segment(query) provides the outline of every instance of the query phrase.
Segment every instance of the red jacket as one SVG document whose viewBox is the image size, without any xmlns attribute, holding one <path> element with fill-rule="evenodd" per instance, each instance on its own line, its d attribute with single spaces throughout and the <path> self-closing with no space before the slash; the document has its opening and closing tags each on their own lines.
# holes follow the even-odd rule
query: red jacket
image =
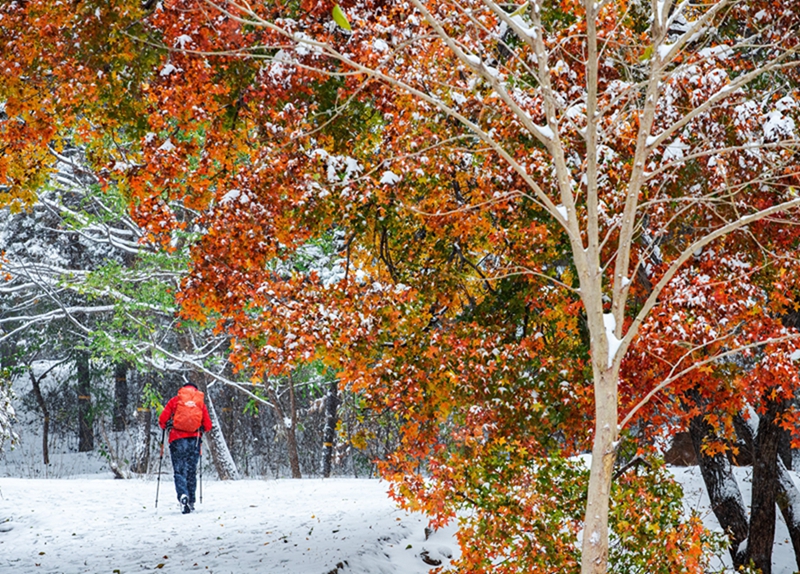
<svg viewBox="0 0 800 574">
<path fill-rule="evenodd" d="M 164 409 L 159 417 L 159 424 L 162 429 L 166 428 L 167 423 L 171 420 L 177 407 L 178 397 L 176 396 L 168 401 Z M 190 432 L 182 431 L 171 428 L 168 440 L 170 443 L 177 439 L 186 438 L 197 437 L 200 432 Z M 206 406 L 202 405 L 203 416 L 201 425 L 205 433 L 209 432 L 213 426 Z"/>
</svg>

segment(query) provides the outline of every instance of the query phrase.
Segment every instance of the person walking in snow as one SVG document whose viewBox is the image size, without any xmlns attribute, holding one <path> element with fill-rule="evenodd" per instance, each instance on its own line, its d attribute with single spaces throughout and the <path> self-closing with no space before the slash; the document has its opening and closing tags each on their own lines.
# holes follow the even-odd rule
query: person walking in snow
<svg viewBox="0 0 800 574">
<path fill-rule="evenodd" d="M 170 399 L 159 417 L 159 423 L 162 429 L 169 428 L 169 447 L 174 473 L 174 483 L 183 514 L 188 514 L 194 510 L 196 486 L 196 471 L 200 453 L 202 433 L 211 431 L 212 425 L 207 408 L 204 403 L 204 395 L 193 383 L 187 383 L 178 392 L 176 396 Z"/>
</svg>

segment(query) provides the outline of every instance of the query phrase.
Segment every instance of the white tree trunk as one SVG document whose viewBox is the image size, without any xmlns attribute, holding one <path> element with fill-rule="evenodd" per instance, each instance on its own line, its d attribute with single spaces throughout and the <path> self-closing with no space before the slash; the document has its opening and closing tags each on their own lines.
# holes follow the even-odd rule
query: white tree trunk
<svg viewBox="0 0 800 574">
<path fill-rule="evenodd" d="M 211 455 L 220 480 L 236 480 L 240 479 L 239 473 L 231 454 L 221 428 L 210 394 L 206 393 L 206 403 L 212 423 L 212 428 L 209 435 Z"/>
<path fill-rule="evenodd" d="M 134 472 L 140 474 L 145 474 L 149 471 L 150 447 L 150 436 L 152 421 L 152 413 L 149 408 L 139 407 L 135 413 L 136 425 L 136 437 L 134 441 L 134 451 L 130 468 Z"/>
<path fill-rule="evenodd" d="M 595 382 L 596 412 L 595 430 L 582 545 L 582 557 L 581 574 L 598 574 L 607 572 L 608 552 L 608 517 L 611 482 L 616 454 L 616 446 L 618 438 L 617 421 L 617 369 L 613 368 L 600 373 Z"/>
</svg>

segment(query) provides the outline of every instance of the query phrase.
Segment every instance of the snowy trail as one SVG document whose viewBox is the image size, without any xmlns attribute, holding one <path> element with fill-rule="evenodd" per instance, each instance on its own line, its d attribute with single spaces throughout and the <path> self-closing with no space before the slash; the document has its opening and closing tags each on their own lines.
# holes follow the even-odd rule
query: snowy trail
<svg viewBox="0 0 800 574">
<path fill-rule="evenodd" d="M 210 482 L 203 484 L 204 501 L 192 515 L 180 515 L 171 480 L 163 477 L 158 509 L 154 509 L 156 481 L 85 478 L 61 480 L 0 478 L 0 520 L 10 517 L 11 521 L 0 526 L 13 527 L 7 532 L 0 531 L 0 572 L 29 573 L 126 573 L 150 570 L 178 572 L 327 574 L 338 569 L 344 574 L 425 573 L 431 568 L 419 558 L 423 549 L 447 563 L 445 555 L 458 551 L 450 532 L 441 531 L 424 541 L 424 517 L 398 510 L 387 497 L 385 483 L 376 480 L 334 479 Z"/>
<path fill-rule="evenodd" d="M 398 510 L 386 494 L 386 482 L 363 479 L 243 480 L 235 482 L 206 481 L 203 486 L 204 501 L 192 515 L 181 515 L 170 475 L 162 477 L 158 509 L 154 508 L 156 481 L 151 479 L 113 480 L 106 474 L 54 479 L 0 478 L 0 574 L 22 574 L 137 573 L 147 571 L 173 573 L 205 572 L 223 574 L 426 574 L 434 567 L 421 561 L 422 552 L 446 565 L 458 553 L 453 524 L 424 540 L 425 517 Z M 708 527 L 719 532 L 697 467 L 671 468 L 684 488 L 686 509 L 696 509 Z M 785 524 L 778 514 L 772 574 L 790 574 L 795 571 L 794 557 Z M 746 501 L 750 498 L 751 469 L 733 468 Z M 725 552 L 713 565 L 730 573 L 730 559 Z"/>
</svg>

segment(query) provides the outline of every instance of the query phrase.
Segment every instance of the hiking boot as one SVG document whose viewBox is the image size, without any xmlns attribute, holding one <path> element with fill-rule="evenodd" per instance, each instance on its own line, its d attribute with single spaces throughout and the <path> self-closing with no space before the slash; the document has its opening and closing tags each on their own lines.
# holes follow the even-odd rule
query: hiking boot
<svg viewBox="0 0 800 574">
<path fill-rule="evenodd" d="M 187 495 L 182 495 L 180 498 L 180 502 L 182 509 L 182 514 L 187 514 L 191 512 L 192 510 L 189 503 Z"/>
</svg>

